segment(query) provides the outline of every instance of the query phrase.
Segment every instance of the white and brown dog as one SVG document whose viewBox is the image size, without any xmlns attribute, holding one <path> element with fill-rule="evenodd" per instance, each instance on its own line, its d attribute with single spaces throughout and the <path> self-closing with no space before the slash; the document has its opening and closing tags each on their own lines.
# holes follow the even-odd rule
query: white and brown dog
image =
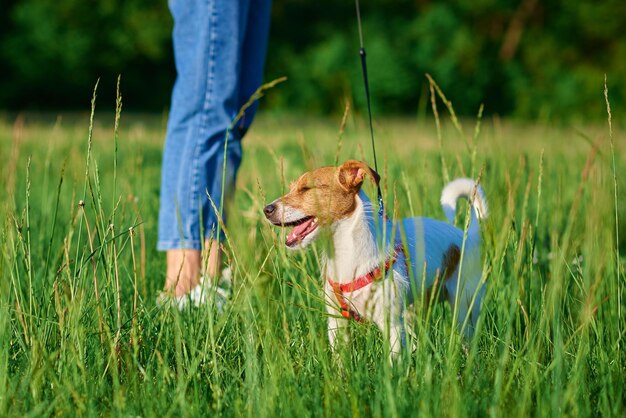
<svg viewBox="0 0 626 418">
<path fill-rule="evenodd" d="M 378 183 L 379 175 L 364 163 L 351 160 L 338 167 L 324 167 L 305 173 L 290 185 L 290 191 L 264 208 L 265 217 L 274 225 L 293 228 L 286 238 L 285 245 L 291 249 L 301 249 L 313 242 L 324 227 L 330 231 L 332 245 L 327 254 L 324 267 L 326 304 L 329 313 L 328 332 L 331 349 L 335 348 L 337 330 L 345 326 L 350 319 L 374 321 L 384 333 L 388 332 L 391 354 L 397 353 L 405 341 L 403 322 L 403 313 L 406 306 L 420 300 L 430 301 L 435 295 L 447 297 L 455 314 L 458 327 L 467 337 L 473 334 L 484 291 L 480 252 L 480 229 L 479 220 L 487 217 L 487 206 L 482 189 L 472 179 L 457 179 L 449 183 L 442 192 L 441 202 L 449 223 L 422 217 L 409 218 L 396 222 L 374 214 L 370 201 L 361 189 L 364 179 L 368 176 Z M 465 197 L 470 201 L 473 209 L 467 234 L 453 225 L 458 197 Z"/>
</svg>

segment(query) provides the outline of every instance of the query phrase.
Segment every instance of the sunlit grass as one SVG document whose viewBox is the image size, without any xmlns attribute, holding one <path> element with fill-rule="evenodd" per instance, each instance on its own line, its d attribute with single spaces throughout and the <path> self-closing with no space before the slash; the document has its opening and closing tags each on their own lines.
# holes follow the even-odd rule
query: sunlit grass
<svg viewBox="0 0 626 418">
<path fill-rule="evenodd" d="M 474 139 L 474 120 L 460 121 L 464 135 L 450 123 L 440 107 L 441 143 L 433 120 L 389 119 L 376 121 L 377 146 L 387 208 L 400 216 L 421 215 L 444 219 L 438 199 L 446 178 L 481 173 L 491 215 L 483 230 L 484 264 L 489 288 L 477 337 L 466 346 L 448 343 L 453 330 L 451 309 L 440 304 L 427 316 L 418 305 L 414 323 L 417 351 L 405 354 L 392 369 L 385 359 L 382 338 L 374 326 L 352 325 L 352 343 L 333 359 L 326 338 L 326 314 L 321 295 L 320 254 L 315 250 L 304 253 L 285 252 L 281 231 L 263 222 L 262 205 L 283 193 L 287 183 L 309 168 L 354 158 L 369 159 L 368 129 L 361 118 L 349 113 L 343 134 L 339 134 L 341 118 L 316 119 L 289 115 L 262 115 L 245 140 L 243 164 L 227 230 L 229 259 L 234 271 L 233 301 L 219 318 L 208 306 L 181 312 L 156 307 L 154 301 L 164 282 L 164 256 L 155 250 L 162 141 L 164 134 L 164 118 L 122 114 L 116 140 L 113 114 L 95 113 L 91 141 L 89 115 L 47 120 L 40 117 L 5 117 L 0 124 L 2 226 L 0 230 L 0 415 L 122 415 L 372 416 L 556 416 L 623 415 L 625 394 L 624 313 L 624 261 L 614 257 L 626 254 L 625 208 L 621 195 L 625 185 L 624 134 L 613 125 L 614 165 L 607 126 L 542 126 L 485 118 Z"/>
</svg>

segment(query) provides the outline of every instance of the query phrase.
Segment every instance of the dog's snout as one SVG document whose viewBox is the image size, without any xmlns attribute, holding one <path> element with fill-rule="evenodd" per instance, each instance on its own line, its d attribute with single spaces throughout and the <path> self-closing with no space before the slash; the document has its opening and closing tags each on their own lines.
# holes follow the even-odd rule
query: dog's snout
<svg viewBox="0 0 626 418">
<path fill-rule="evenodd" d="M 270 205 L 265 206 L 263 210 L 264 213 L 266 217 L 270 217 L 275 211 L 276 209 L 276 205 L 272 204 L 268 204 Z"/>
</svg>

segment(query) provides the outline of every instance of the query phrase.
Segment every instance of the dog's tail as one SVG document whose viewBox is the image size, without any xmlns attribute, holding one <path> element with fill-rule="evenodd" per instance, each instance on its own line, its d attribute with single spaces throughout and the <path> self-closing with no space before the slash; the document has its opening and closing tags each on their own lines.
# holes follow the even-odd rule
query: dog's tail
<svg viewBox="0 0 626 418">
<path fill-rule="evenodd" d="M 479 235 L 480 230 L 479 221 L 488 217 L 488 208 L 484 192 L 481 186 L 477 184 L 474 180 L 467 178 L 460 178 L 452 181 L 445 186 L 442 192 L 441 199 L 441 203 L 444 211 L 450 223 L 453 223 L 456 213 L 456 205 L 458 198 L 462 197 L 467 198 L 474 210 L 471 213 L 471 219 L 468 232 L 470 236 Z"/>
</svg>

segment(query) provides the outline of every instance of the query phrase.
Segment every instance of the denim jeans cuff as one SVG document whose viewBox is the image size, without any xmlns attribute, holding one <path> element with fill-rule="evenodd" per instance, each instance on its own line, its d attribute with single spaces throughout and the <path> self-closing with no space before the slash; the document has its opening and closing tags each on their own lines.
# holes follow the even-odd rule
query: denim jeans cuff
<svg viewBox="0 0 626 418">
<path fill-rule="evenodd" d="M 203 242 L 199 240 L 195 239 L 187 240 L 183 239 L 179 239 L 171 240 L 162 239 L 157 241 L 157 251 L 164 251 L 176 249 L 184 249 L 201 250 L 202 248 Z M 220 230 L 219 237 L 219 242 L 225 242 L 225 235 L 223 231 L 224 230 Z M 217 239 L 217 233 L 209 233 L 204 239 Z"/>
<path fill-rule="evenodd" d="M 162 251 L 172 250 L 177 249 L 184 249 L 201 250 L 202 242 L 198 240 L 182 240 L 179 239 L 175 240 L 159 240 L 157 243 L 157 250 Z"/>
</svg>

